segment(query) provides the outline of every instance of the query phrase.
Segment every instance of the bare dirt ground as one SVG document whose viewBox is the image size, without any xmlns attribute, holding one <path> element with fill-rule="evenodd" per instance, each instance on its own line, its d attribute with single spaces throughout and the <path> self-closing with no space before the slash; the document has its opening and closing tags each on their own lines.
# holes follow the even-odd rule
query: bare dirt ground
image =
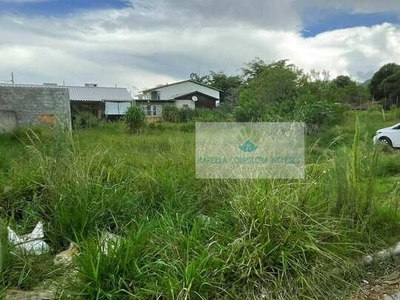
<svg viewBox="0 0 400 300">
<path fill-rule="evenodd" d="M 365 284 L 359 288 L 355 295 L 350 299 L 355 300 L 390 300 L 394 299 L 395 300 L 400 300 L 400 271 L 395 271 L 390 274 L 373 281 L 369 282 L 365 282 Z"/>
</svg>

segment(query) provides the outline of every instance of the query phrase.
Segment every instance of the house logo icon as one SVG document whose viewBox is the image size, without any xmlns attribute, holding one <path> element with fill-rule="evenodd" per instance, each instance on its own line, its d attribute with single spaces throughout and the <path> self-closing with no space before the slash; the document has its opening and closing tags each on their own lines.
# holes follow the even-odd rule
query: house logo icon
<svg viewBox="0 0 400 300">
<path fill-rule="evenodd" d="M 258 148 L 258 146 L 254 144 L 251 140 L 247 139 L 243 144 L 239 146 L 239 149 L 244 152 L 249 153 L 255 152 Z"/>
</svg>

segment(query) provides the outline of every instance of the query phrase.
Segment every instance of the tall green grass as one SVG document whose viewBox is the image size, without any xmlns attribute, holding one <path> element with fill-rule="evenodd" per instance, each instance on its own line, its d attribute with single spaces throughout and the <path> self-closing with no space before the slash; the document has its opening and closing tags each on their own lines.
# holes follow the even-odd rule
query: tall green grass
<svg viewBox="0 0 400 300">
<path fill-rule="evenodd" d="M 343 298 L 358 280 L 358 272 L 363 272 L 358 262 L 364 253 L 378 249 L 399 238 L 400 217 L 397 212 L 397 190 L 386 190 L 394 186 L 392 178 L 393 171 L 384 167 L 388 154 L 372 146 L 370 132 L 361 114 L 356 124 L 354 117 L 352 128 L 347 124 L 331 129 L 344 135 L 351 135 L 351 139 L 326 132 L 320 136 L 310 137 L 309 145 L 315 149 L 307 167 L 307 177 L 303 180 L 196 180 L 194 172 L 194 134 L 172 127 L 160 134 L 150 133 L 132 136 L 121 130 L 118 124 L 75 132 L 73 137 L 69 134 L 56 131 L 46 139 L 32 133 L 23 149 L 23 155 L 10 163 L 0 182 L 0 201 L 1 219 L 21 232 L 29 230 L 39 220 L 44 220 L 46 240 L 52 248 L 52 254 L 67 248 L 70 242 L 77 243 L 81 253 L 74 261 L 77 271 L 76 278 L 63 284 L 60 294 L 89 299 L 160 298 L 173 299 L 248 298 L 292 299 Z M 21 285 L 12 276 L 23 276 L 25 271 L 17 267 L 25 260 L 11 255 L 7 245 L 2 247 L 2 268 L 13 275 L 3 280 L 3 286 L 17 286 L 30 289 L 33 284 Z M 102 252 L 102 236 L 105 231 L 120 235 L 120 241 L 112 246 L 107 254 Z M 47 277 L 48 271 L 37 273 L 37 281 Z"/>
</svg>

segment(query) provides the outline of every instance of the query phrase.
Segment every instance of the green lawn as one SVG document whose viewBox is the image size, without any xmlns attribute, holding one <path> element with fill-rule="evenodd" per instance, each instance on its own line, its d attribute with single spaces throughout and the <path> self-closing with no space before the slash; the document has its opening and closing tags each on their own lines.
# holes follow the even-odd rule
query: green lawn
<svg viewBox="0 0 400 300">
<path fill-rule="evenodd" d="M 247 299 L 264 297 L 274 299 L 317 298 L 342 299 L 351 294 L 369 271 L 381 272 L 380 266 L 362 267 L 359 262 L 363 255 L 400 241 L 400 216 L 398 212 L 398 183 L 400 179 L 400 154 L 396 151 L 383 150 L 372 146 L 372 136 L 377 129 L 397 123 L 399 119 L 397 110 L 385 115 L 378 111 L 348 112 L 342 123 L 307 137 L 307 178 L 302 180 L 195 180 L 195 155 L 194 124 L 167 124 L 157 129 L 147 129 L 140 135 L 130 135 L 121 123 L 102 124 L 95 128 L 75 131 L 71 134 L 43 129 L 37 130 L 28 137 L 22 131 L 0 136 L 0 219 L 1 223 L 0 266 L 0 290 L 10 287 L 30 289 L 44 280 L 60 281 L 59 297 L 106 299 L 138 298 L 197 299 L 221 298 Z M 44 221 L 46 240 L 51 245 L 51 254 L 35 257 L 11 255 L 6 236 L 6 226 L 10 225 L 22 234 L 31 230 L 39 219 Z M 74 262 L 78 271 L 75 280 L 61 280 L 63 274 L 71 272 L 52 265 L 53 254 L 66 249 L 71 241 L 78 243 L 80 254 Z M 106 255 L 100 251 L 100 235 L 106 231 L 123 237 Z"/>
</svg>

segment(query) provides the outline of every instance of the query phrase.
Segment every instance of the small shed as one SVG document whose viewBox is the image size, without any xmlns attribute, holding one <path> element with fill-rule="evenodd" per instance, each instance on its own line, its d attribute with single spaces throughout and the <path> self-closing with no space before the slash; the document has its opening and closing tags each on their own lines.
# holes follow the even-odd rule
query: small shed
<svg viewBox="0 0 400 300">
<path fill-rule="evenodd" d="M 130 94 L 126 88 L 108 87 L 100 87 L 96 84 L 86 84 L 83 86 L 68 86 L 70 96 L 71 110 L 72 115 L 83 112 L 90 112 L 100 118 L 104 116 L 108 118 L 116 118 L 125 115 L 126 111 L 132 104 L 133 100 Z"/>
</svg>

